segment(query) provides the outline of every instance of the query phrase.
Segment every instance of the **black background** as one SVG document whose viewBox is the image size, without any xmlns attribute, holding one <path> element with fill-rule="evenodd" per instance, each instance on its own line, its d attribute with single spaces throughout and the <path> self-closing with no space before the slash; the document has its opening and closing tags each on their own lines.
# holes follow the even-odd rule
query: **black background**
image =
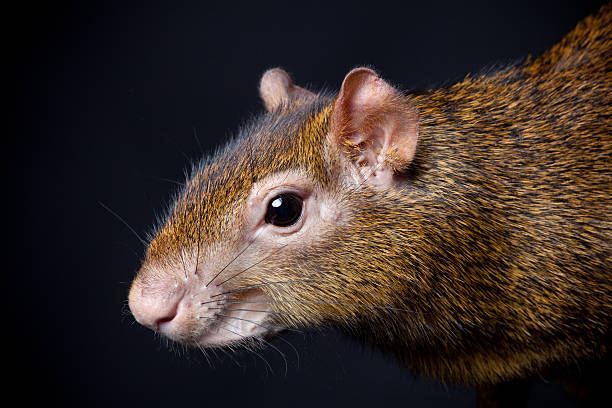
<svg viewBox="0 0 612 408">
<path fill-rule="evenodd" d="M 60 402 L 61 406 L 179 406 L 183 403 L 200 406 L 370 406 L 385 405 L 474 407 L 475 393 L 470 389 L 447 387 L 423 378 L 415 379 L 387 359 L 329 331 L 285 335 L 296 350 L 279 339 L 272 343 L 286 354 L 286 361 L 273 349 L 263 350 L 260 356 L 247 352 L 210 356 L 211 365 L 199 352 L 167 349 L 165 342 L 132 321 L 124 301 L 144 248 L 124 224 L 102 207 L 101 202 L 123 217 L 136 232 L 144 234 L 169 198 L 189 161 L 222 142 L 250 114 L 263 110 L 256 89 L 261 72 L 270 67 L 284 66 L 299 85 L 337 90 L 345 74 L 356 65 L 372 65 L 389 81 L 403 88 L 423 88 L 458 79 L 488 64 L 540 53 L 555 43 L 582 18 L 597 10 L 600 2 L 485 2 L 321 3 L 287 2 L 277 4 L 222 2 L 219 6 L 198 2 L 134 2 L 66 3 L 6 10 L 5 25 L 17 23 L 6 35 L 7 88 L 16 90 L 5 112 L 16 129 L 8 132 L 5 165 L 7 217 L 6 275 L 5 337 L 13 343 L 5 349 L 7 361 L 16 356 L 16 364 L 10 366 L 11 380 L 27 388 L 19 394 L 23 402 Z M 569 406 L 559 388 L 543 379 L 531 394 L 532 407 L 545 402 Z"/>
</svg>

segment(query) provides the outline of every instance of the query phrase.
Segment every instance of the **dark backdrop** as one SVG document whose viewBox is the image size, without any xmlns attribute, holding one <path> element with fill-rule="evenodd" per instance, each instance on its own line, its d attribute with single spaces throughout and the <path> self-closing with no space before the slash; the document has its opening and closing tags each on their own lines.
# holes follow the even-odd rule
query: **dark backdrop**
<svg viewBox="0 0 612 408">
<path fill-rule="evenodd" d="M 5 349 L 7 361 L 17 356 L 16 364 L 8 366 L 14 382 L 27 387 L 20 395 L 24 402 L 60 402 L 62 406 L 180 406 L 181 402 L 199 406 L 371 406 L 384 405 L 473 407 L 474 390 L 446 387 L 434 381 L 412 378 L 394 363 L 329 331 L 285 336 L 295 349 L 278 339 L 274 343 L 286 356 L 284 360 L 276 350 L 226 355 L 220 351 L 208 362 L 200 353 L 169 348 L 148 330 L 138 326 L 128 314 L 125 297 L 144 250 L 136 236 L 98 203 L 103 203 L 124 218 L 139 235 L 147 231 L 182 176 L 188 162 L 221 143 L 249 114 L 263 110 L 256 89 L 261 72 L 279 65 L 290 71 L 298 84 L 336 90 L 350 68 L 365 64 L 375 67 L 386 79 L 404 88 L 423 88 L 458 79 L 491 63 L 542 53 L 575 26 L 576 22 L 597 9 L 600 2 L 445 2 L 425 1 L 388 4 L 377 1 L 361 4 L 287 2 L 265 6 L 259 2 L 208 4 L 204 2 L 107 2 L 30 6 L 5 10 L 5 25 L 17 23 L 5 36 L 8 89 L 15 89 L 15 101 L 5 111 L 15 131 L 7 131 L 5 204 L 9 204 L 6 255 L 5 337 L 13 343 Z M 532 403 L 548 401 L 567 407 L 564 395 L 544 378 L 532 394 Z"/>
</svg>

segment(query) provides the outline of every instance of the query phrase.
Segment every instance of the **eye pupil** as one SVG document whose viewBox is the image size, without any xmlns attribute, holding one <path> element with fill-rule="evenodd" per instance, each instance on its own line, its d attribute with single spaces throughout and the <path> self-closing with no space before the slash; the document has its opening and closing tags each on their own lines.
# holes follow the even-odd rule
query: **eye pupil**
<svg viewBox="0 0 612 408">
<path fill-rule="evenodd" d="M 301 216 L 303 205 L 301 197 L 291 193 L 286 193 L 275 197 L 269 203 L 265 218 L 265 222 L 278 226 L 289 226 L 295 223 Z"/>
</svg>

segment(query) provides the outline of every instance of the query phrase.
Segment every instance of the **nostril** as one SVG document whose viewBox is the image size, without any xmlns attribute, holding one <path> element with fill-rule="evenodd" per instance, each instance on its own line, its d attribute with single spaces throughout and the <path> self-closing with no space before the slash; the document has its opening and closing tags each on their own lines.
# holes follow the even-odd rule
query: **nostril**
<svg viewBox="0 0 612 408">
<path fill-rule="evenodd" d="M 176 315 L 176 314 L 171 316 L 165 317 L 163 318 L 158 320 L 157 323 L 158 327 L 161 324 L 167 323 L 172 321 Z"/>
<path fill-rule="evenodd" d="M 158 329 L 162 326 L 161 325 L 169 323 L 176 317 L 177 313 L 177 308 L 175 307 L 171 312 L 164 317 L 160 318 L 156 320 L 155 324 Z"/>
</svg>

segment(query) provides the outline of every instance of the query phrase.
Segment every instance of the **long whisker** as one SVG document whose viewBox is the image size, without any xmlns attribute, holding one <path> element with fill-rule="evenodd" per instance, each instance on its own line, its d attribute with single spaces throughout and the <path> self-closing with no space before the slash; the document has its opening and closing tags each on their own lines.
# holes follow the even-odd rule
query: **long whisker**
<svg viewBox="0 0 612 408">
<path fill-rule="evenodd" d="M 218 316 L 235 319 L 244 321 L 249 322 L 263 328 L 267 330 L 271 329 L 271 327 L 266 326 L 256 322 L 252 320 L 221 314 L 219 314 L 215 316 Z M 291 331 L 293 332 L 300 333 L 301 335 L 302 331 L 301 330 L 290 328 L 283 328 L 283 330 Z M 281 337 L 278 337 L 279 339 L 291 345 L 290 343 L 285 340 Z"/>
<path fill-rule="evenodd" d="M 196 345 L 196 346 L 202 354 L 206 360 L 210 367 L 214 368 L 214 366 L 209 358 L 208 354 L 205 349 L 205 348 L 199 345 Z"/>
<path fill-rule="evenodd" d="M 240 364 L 238 360 L 237 359 L 233 357 L 232 353 L 231 353 L 222 348 L 223 347 L 219 348 L 218 349 L 231 359 L 238 367 L 243 368 L 244 368 L 244 365 Z"/>
<path fill-rule="evenodd" d="M 244 368 L 244 365 L 240 364 L 233 356 L 233 355 L 225 350 L 226 347 L 219 347 L 217 346 L 212 348 L 207 348 L 210 350 L 219 350 L 229 357 L 238 367 L 243 368 Z M 211 320 L 215 320 L 215 318 L 211 317 L 198 316 L 197 318 L 200 319 Z M 199 349 L 203 350 L 202 346 L 198 344 L 196 344 Z M 231 346 L 227 346 L 231 349 L 230 350 L 234 351 L 234 348 Z"/>
<path fill-rule="evenodd" d="M 147 242 L 136 232 L 134 228 L 133 228 L 120 216 L 106 205 L 99 201 L 97 202 L 106 210 L 114 216 L 128 228 L 137 238 L 145 247 L 147 246 Z"/>
<path fill-rule="evenodd" d="M 264 361 L 267 366 L 270 370 L 270 372 L 274 373 L 274 371 L 270 365 L 267 361 L 262 355 L 251 348 L 248 349 L 255 354 Z M 222 329 L 241 337 L 245 341 L 246 337 L 232 330 L 228 329 L 225 327 L 221 326 L 220 329 Z M 228 324 L 227 322 L 226 325 Z"/>
<path fill-rule="evenodd" d="M 150 178 L 157 181 L 161 181 L 173 184 L 181 187 L 185 185 L 184 183 L 174 180 L 166 178 L 156 177 L 152 177 Z"/>
<path fill-rule="evenodd" d="M 278 352 L 280 354 L 284 361 L 285 369 L 285 376 L 287 375 L 288 369 L 288 365 L 287 361 L 286 356 L 281 350 L 272 344 L 268 341 L 258 336 L 258 340 L 262 341 Z M 220 316 L 245 321 L 252 323 L 261 327 L 266 328 L 266 327 L 255 322 L 250 320 L 226 315 L 217 315 Z M 238 330 L 241 329 L 238 327 L 233 325 L 226 322 L 226 324 Z"/>
<path fill-rule="evenodd" d="M 208 308 L 213 310 L 215 309 L 219 310 L 234 311 L 244 311 L 257 312 L 273 314 L 278 315 L 286 315 L 305 318 L 309 318 L 309 316 L 298 314 L 287 312 L 278 311 L 260 310 L 255 309 L 233 308 L 222 308 L 218 307 L 220 308 Z"/>
<path fill-rule="evenodd" d="M 319 301 L 297 300 L 233 300 L 235 301 L 230 300 L 224 303 L 227 304 L 254 303 L 289 303 L 312 304 L 323 304 L 345 306 L 362 307 L 370 309 L 376 309 L 396 311 L 412 313 L 417 313 L 413 310 L 411 310 L 392 306 L 388 306 L 370 305 L 358 303 L 351 303 L 328 301 Z M 226 310 L 232 310 L 231 308 Z"/>
<path fill-rule="evenodd" d="M 262 262 L 288 245 L 289 244 L 284 244 L 286 245 L 281 246 L 278 250 L 269 254 L 250 266 L 237 273 L 220 283 L 216 285 L 217 287 L 221 285 L 238 276 L 243 273 Z"/>
<path fill-rule="evenodd" d="M 214 317 L 200 316 L 196 317 L 199 319 L 211 320 L 215 320 L 216 316 L 220 316 L 235 319 L 249 322 L 259 326 L 267 330 L 271 328 L 251 320 L 246 319 L 227 315 L 219 314 Z M 283 328 L 283 330 L 290 331 L 297 333 L 303 334 L 303 331 L 297 329 L 291 328 Z M 222 309 L 220 308 L 209 308 L 212 309 Z M 280 340 L 287 341 L 283 339 L 279 337 Z M 231 309 L 224 309 L 227 310 L 233 310 Z"/>
<path fill-rule="evenodd" d="M 200 155 L 203 156 L 204 154 L 204 152 L 197 134 L 197 131 L 195 126 L 192 126 L 193 133 L 193 137 L 195 138 L 197 144 L 200 151 Z"/>
<path fill-rule="evenodd" d="M 248 290 L 261 287 L 278 284 L 294 283 L 312 281 L 318 281 L 325 280 L 328 278 L 309 278 L 305 279 L 299 279 L 282 281 L 268 282 L 253 285 L 223 292 L 210 296 L 212 298 L 228 294 L 237 293 Z M 205 302 L 201 304 L 215 302 L 214 300 L 209 302 Z"/>
<path fill-rule="evenodd" d="M 220 314 L 218 316 L 221 316 L 219 317 L 234 319 L 248 322 L 263 328 L 265 329 L 269 329 L 269 328 L 259 323 L 252 320 L 242 318 L 238 317 Z M 282 341 L 288 345 L 292 348 L 296 355 L 297 361 L 297 365 L 299 368 L 299 361 L 300 359 L 299 354 L 297 350 L 293 344 L 287 340 L 281 337 L 277 337 L 278 339 Z M 270 342 L 266 341 L 267 344 L 276 349 Z M 284 353 L 281 353 L 283 356 L 284 357 Z"/>
<path fill-rule="evenodd" d="M 204 286 L 208 287 L 226 268 L 230 265 L 241 255 L 255 242 L 255 240 L 251 240 L 249 244 L 241 251 L 228 263 Z"/>
</svg>

